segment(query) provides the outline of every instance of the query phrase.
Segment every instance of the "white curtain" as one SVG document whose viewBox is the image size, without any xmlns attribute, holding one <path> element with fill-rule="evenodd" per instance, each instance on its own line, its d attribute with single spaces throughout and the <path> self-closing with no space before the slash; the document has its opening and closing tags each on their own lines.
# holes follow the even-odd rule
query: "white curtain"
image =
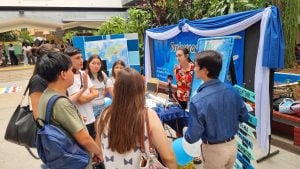
<svg viewBox="0 0 300 169">
<path fill-rule="evenodd" d="M 256 63 L 254 87 L 255 87 L 255 95 L 256 93 L 255 100 L 255 116 L 257 117 L 258 121 L 256 130 L 257 132 L 257 138 L 258 144 L 263 152 L 267 152 L 269 147 L 269 135 L 271 134 L 270 129 L 271 122 L 270 117 L 270 110 L 269 87 L 269 77 L 270 69 L 267 67 L 263 67 L 262 64 L 263 57 L 264 39 L 265 36 L 260 36 L 258 51 Z M 263 35 L 265 34 L 265 30 L 266 26 L 271 14 L 271 10 L 264 10 L 264 13 L 261 20 L 260 34 Z"/>
</svg>

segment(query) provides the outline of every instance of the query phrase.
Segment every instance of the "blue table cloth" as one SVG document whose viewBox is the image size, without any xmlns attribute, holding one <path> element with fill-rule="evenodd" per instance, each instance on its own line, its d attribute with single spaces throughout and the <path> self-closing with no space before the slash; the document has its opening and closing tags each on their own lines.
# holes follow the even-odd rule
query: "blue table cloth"
<svg viewBox="0 0 300 169">
<path fill-rule="evenodd" d="M 178 136 L 182 136 L 182 131 L 183 127 L 188 126 L 189 118 L 189 114 L 183 109 L 176 106 L 172 106 L 167 108 L 166 109 L 162 107 L 154 107 L 153 110 L 157 112 L 157 114 L 162 122 L 167 124 L 174 130 L 175 130 Z"/>
</svg>

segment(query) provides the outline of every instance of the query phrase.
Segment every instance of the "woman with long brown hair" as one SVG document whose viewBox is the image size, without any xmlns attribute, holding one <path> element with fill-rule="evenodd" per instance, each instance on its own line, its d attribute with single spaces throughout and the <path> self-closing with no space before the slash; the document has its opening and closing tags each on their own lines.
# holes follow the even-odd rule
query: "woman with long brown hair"
<svg viewBox="0 0 300 169">
<path fill-rule="evenodd" d="M 98 127 L 97 139 L 101 139 L 98 142 L 102 145 L 104 157 L 104 161 L 106 168 L 139 168 L 140 156 L 141 156 L 140 145 L 141 140 L 143 140 L 145 145 L 146 151 L 149 144 L 148 139 L 144 139 L 143 133 L 149 138 L 145 128 L 145 118 L 148 113 L 150 128 L 150 139 L 161 158 L 166 166 L 171 169 L 177 168 L 176 161 L 171 145 L 165 133 L 162 125 L 157 115 L 153 110 L 145 108 L 145 84 L 141 74 L 130 68 L 125 68 L 119 72 L 114 85 L 114 97 L 111 106 L 104 110 L 101 115 Z"/>
</svg>

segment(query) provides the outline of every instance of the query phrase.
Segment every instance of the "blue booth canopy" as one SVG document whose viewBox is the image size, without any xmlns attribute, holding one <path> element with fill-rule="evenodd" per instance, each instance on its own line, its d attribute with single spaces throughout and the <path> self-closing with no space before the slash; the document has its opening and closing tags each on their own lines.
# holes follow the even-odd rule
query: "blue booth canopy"
<svg viewBox="0 0 300 169">
<path fill-rule="evenodd" d="M 152 75 L 152 66 L 150 54 L 150 39 L 157 40 L 167 40 L 175 37 L 182 32 L 191 32 L 194 34 L 206 37 L 225 36 L 230 35 L 245 30 L 254 24 L 260 21 L 260 34 L 255 70 L 255 84 L 254 82 L 256 97 L 255 96 L 256 111 L 256 115 L 258 118 L 257 135 L 259 144 L 263 151 L 268 151 L 270 128 L 270 115 L 269 82 L 270 68 L 284 68 L 284 40 L 279 11 L 277 7 L 272 6 L 262 9 L 254 10 L 216 17 L 190 21 L 186 19 L 182 19 L 178 24 L 150 29 L 146 30 L 145 43 L 145 75 L 148 80 Z"/>
</svg>

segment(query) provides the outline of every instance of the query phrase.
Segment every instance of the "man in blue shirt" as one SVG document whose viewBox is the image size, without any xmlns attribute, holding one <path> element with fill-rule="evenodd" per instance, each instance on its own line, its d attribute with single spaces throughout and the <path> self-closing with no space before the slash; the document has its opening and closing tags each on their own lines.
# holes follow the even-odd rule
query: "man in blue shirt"
<svg viewBox="0 0 300 169">
<path fill-rule="evenodd" d="M 202 152 L 204 164 L 204 169 L 232 169 L 237 156 L 237 144 L 234 138 L 239 128 L 239 123 L 248 120 L 248 115 L 246 107 L 239 93 L 230 85 L 228 85 L 218 80 L 218 76 L 222 66 L 222 58 L 216 51 L 208 50 L 197 54 L 195 61 L 195 77 L 204 81 L 197 91 L 197 94 L 191 98 L 189 111 L 191 119 L 184 137 L 190 143 L 194 143 L 201 138 L 202 140 Z"/>
</svg>

